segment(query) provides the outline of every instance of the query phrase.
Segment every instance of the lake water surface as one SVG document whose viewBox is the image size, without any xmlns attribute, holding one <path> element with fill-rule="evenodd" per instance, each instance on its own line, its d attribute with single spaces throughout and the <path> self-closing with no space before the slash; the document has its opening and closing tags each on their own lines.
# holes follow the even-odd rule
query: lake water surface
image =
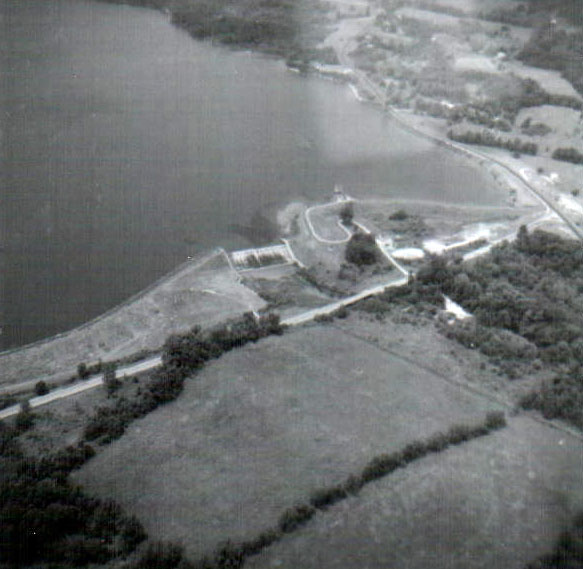
<svg viewBox="0 0 583 569">
<path fill-rule="evenodd" d="M 380 195 L 491 203 L 500 197 L 490 179 L 454 155 L 402 131 L 373 108 L 356 103 L 348 87 L 287 72 L 280 61 L 247 53 L 236 53 L 195 41 L 171 24 L 164 15 L 151 10 L 79 0 L 0 0 L 1 33 L 0 93 L 2 108 L 0 287 L 0 348 L 19 345 L 71 328 L 99 314 L 151 283 L 190 255 L 219 245 L 232 249 L 273 238 L 264 231 L 249 231 L 259 215 L 271 216 L 276 208 L 294 199 L 325 200 L 337 182 L 353 195 Z"/>
</svg>

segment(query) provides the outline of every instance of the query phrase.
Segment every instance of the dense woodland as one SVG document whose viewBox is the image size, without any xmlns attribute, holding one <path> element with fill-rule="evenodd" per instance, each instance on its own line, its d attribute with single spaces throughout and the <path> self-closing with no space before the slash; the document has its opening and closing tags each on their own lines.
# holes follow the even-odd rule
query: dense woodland
<svg viewBox="0 0 583 569">
<path fill-rule="evenodd" d="M 313 47 L 322 40 L 327 17 L 328 8 L 325 3 L 319 0 L 310 1 L 306 0 L 105 0 L 114 3 L 124 3 L 155 8 L 168 13 L 173 24 L 185 30 L 196 39 L 207 39 L 226 45 L 253 49 L 282 56 L 296 63 L 306 62 L 318 56 L 318 50 Z"/>
<path fill-rule="evenodd" d="M 559 71 L 583 95 L 583 12 L 580 0 L 527 0 L 519 4 L 506 7 L 500 7 L 496 9 L 482 14 L 483 17 L 504 23 L 525 26 L 534 26 L 536 30 L 518 57 L 524 62 L 530 65 Z M 562 19 L 575 28 L 568 31 L 560 24 Z"/>
<path fill-rule="evenodd" d="M 583 249 L 581 243 L 538 230 L 530 233 L 522 226 L 516 241 L 496 246 L 490 254 L 471 263 L 462 263 L 443 257 L 435 257 L 417 273 L 416 278 L 405 287 L 388 289 L 380 296 L 361 303 L 361 308 L 381 316 L 400 304 L 434 312 L 443 306 L 443 295 L 448 295 L 476 317 L 443 327 L 444 334 L 472 349 L 478 349 L 512 379 L 546 365 L 557 372 L 554 379 L 526 397 L 523 402 L 524 407 L 540 409 L 547 418 L 562 418 L 583 429 L 583 262 Z"/>
</svg>

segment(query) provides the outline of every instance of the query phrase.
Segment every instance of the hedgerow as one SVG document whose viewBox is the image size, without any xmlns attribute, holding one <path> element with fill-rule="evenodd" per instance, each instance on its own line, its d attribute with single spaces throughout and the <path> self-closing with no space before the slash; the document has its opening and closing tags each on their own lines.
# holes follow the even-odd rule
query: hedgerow
<svg viewBox="0 0 583 569">
<path fill-rule="evenodd" d="M 204 558 L 192 564 L 194 569 L 213 569 L 242 568 L 247 557 L 260 553 L 264 548 L 268 547 L 282 539 L 284 535 L 296 531 L 307 523 L 320 511 L 324 511 L 332 505 L 358 493 L 364 486 L 414 462 L 429 454 L 441 452 L 451 445 L 457 445 L 475 438 L 483 436 L 500 429 L 507 425 L 503 412 L 489 412 L 484 421 L 477 425 L 454 425 L 446 433 L 438 433 L 426 439 L 409 443 L 402 449 L 393 453 L 378 455 L 366 464 L 360 473 L 350 475 L 343 483 L 315 490 L 311 494 L 307 503 L 296 505 L 284 511 L 277 523 L 277 527 L 263 532 L 254 539 L 239 543 L 228 541 L 219 547 L 212 559 Z"/>
<path fill-rule="evenodd" d="M 120 437 L 132 421 L 149 413 L 159 406 L 176 399 L 182 391 L 186 379 L 212 359 L 220 357 L 223 353 L 273 334 L 279 335 L 284 332 L 277 315 L 272 314 L 256 318 L 249 313 L 242 318 L 203 333 L 198 326 L 186 333 L 173 335 L 168 338 L 163 349 L 162 366 L 153 372 L 136 397 L 131 400 L 119 397 L 114 404 L 98 408 L 85 426 L 84 435 L 87 440 L 106 444 Z"/>
</svg>

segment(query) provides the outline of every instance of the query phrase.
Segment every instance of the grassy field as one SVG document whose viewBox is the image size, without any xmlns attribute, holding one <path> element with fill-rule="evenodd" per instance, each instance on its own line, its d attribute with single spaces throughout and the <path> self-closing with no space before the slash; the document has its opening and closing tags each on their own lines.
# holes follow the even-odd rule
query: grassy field
<svg viewBox="0 0 583 569">
<path fill-rule="evenodd" d="M 479 421 L 487 410 L 501 408 L 494 402 L 474 395 L 413 364 L 385 352 L 367 342 L 328 326 L 314 326 L 271 338 L 226 355 L 203 370 L 186 388 L 180 399 L 135 422 L 124 437 L 108 447 L 73 477 L 99 496 L 111 496 L 140 518 L 152 537 L 183 541 L 191 557 L 211 551 L 224 539 L 244 540 L 275 524 L 281 512 L 321 486 L 337 483 L 361 468 L 373 455 L 398 449 L 407 442 L 447 428 L 453 423 Z"/>
<path fill-rule="evenodd" d="M 580 475 L 583 464 L 581 443 L 526 417 L 511 419 L 508 429 L 430 457 L 369 486 L 358 495 L 317 515 L 307 526 L 249 561 L 245 566 L 254 569 L 302 567 L 324 569 L 358 567 L 404 569 L 444 569 L 521 568 L 541 554 L 550 550 L 562 528 L 567 525 L 578 508 L 583 507 L 583 492 Z"/>
</svg>

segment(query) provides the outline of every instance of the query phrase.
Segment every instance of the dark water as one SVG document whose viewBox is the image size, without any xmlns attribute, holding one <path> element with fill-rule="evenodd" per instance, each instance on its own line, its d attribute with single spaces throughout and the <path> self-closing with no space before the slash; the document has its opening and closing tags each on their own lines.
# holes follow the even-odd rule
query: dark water
<svg viewBox="0 0 583 569">
<path fill-rule="evenodd" d="M 405 195 L 455 201 L 464 195 L 471 202 L 486 203 L 493 198 L 479 172 L 446 153 L 401 131 L 371 108 L 356 103 L 347 87 L 312 78 L 304 79 L 286 71 L 280 62 L 246 53 L 234 53 L 195 42 L 183 32 L 171 26 L 165 16 L 150 10 L 75 0 L 0 0 L 1 34 L 2 173 L 0 199 L 2 215 L 0 345 L 6 349 L 68 329 L 95 316 L 144 287 L 191 254 L 219 245 L 232 249 L 270 238 L 264 227 L 254 234 L 247 227 L 261 215 L 271 215 L 277 206 L 298 198 L 324 200 L 337 182 L 353 195 Z"/>
</svg>

